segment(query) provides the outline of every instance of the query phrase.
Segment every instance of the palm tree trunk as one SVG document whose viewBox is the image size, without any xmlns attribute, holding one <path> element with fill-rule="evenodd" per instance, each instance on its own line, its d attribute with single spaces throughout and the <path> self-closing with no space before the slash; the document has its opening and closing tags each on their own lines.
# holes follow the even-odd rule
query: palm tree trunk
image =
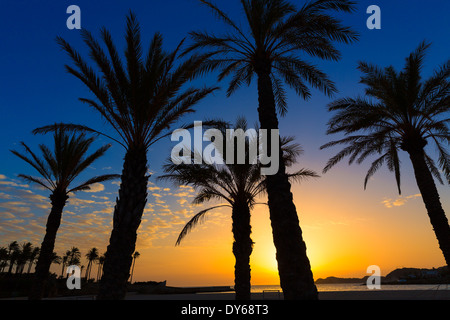
<svg viewBox="0 0 450 320">
<path fill-rule="evenodd" d="M 38 300 L 42 299 L 44 293 L 46 282 L 48 278 L 50 268 L 52 261 L 54 247 L 55 243 L 56 235 L 60 225 L 63 209 L 68 198 L 65 191 L 54 191 L 50 197 L 52 205 L 52 208 L 47 220 L 46 229 L 46 233 L 43 241 L 41 245 L 41 249 L 35 269 L 35 280 L 29 296 L 29 300 Z"/>
<path fill-rule="evenodd" d="M 130 269 L 132 262 L 132 255 L 135 250 L 135 246 L 137 237 L 137 230 L 141 222 L 142 215 L 147 201 L 147 184 L 148 180 L 147 171 L 147 161 L 146 148 L 143 146 L 134 147 L 130 146 L 126 153 L 119 192 L 119 197 L 116 203 L 113 220 L 113 229 L 110 238 L 110 242 L 108 246 L 103 267 L 103 275 L 100 282 L 99 293 L 97 299 L 107 300 L 114 299 L 124 299 L 127 288 L 127 282 L 130 275 Z"/>
<path fill-rule="evenodd" d="M 414 169 L 416 181 L 422 196 L 423 201 L 427 210 L 429 218 L 439 244 L 439 246 L 443 253 L 447 266 L 450 266 L 450 230 L 449 223 L 441 204 L 440 199 L 434 180 L 426 163 L 423 149 L 418 150 L 412 150 L 408 151 Z"/>
<path fill-rule="evenodd" d="M 253 242 L 250 236 L 251 235 L 250 214 L 250 210 L 246 202 L 241 203 L 235 203 L 232 210 L 232 231 L 234 238 L 233 249 L 233 253 L 235 257 L 235 300 L 250 300 L 251 296 L 251 280 L 250 257 L 253 247 Z"/>
<path fill-rule="evenodd" d="M 318 299 L 318 294 L 314 281 L 309 260 L 306 251 L 306 246 L 302 237 L 302 231 L 299 225 L 299 220 L 294 203 L 290 185 L 286 171 L 281 149 L 280 147 L 279 154 L 279 169 L 277 174 L 267 176 L 267 189 L 271 223 L 280 279 L 280 284 L 284 294 L 284 299 Z M 278 129 L 278 121 L 276 111 L 272 84 L 270 76 L 270 70 L 262 68 L 258 73 L 258 97 L 259 105 L 258 109 L 260 124 L 262 129 Z M 267 150 L 270 150 L 270 144 Z"/>
<path fill-rule="evenodd" d="M 134 272 L 134 268 L 136 259 L 137 258 L 133 257 L 132 266 L 131 276 L 130 279 L 130 283 L 132 283 L 133 274 Z"/>
</svg>

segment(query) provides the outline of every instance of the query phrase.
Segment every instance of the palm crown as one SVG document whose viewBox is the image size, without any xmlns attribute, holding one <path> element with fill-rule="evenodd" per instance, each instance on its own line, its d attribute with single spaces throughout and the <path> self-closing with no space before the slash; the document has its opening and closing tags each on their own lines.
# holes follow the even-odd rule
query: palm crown
<svg viewBox="0 0 450 320">
<path fill-rule="evenodd" d="M 261 173 L 261 165 L 258 160 L 257 155 L 249 152 L 249 145 L 253 143 L 253 139 L 257 140 L 258 136 L 252 136 L 245 139 L 245 159 L 244 163 L 236 163 L 232 164 L 226 163 L 222 165 L 210 163 L 194 164 L 173 164 L 171 161 L 164 166 L 165 175 L 160 176 L 159 179 L 171 180 L 180 184 L 186 184 L 194 186 L 198 191 L 193 201 L 194 204 L 201 204 L 212 200 L 225 201 L 226 204 L 217 205 L 201 211 L 194 216 L 186 225 L 180 234 L 177 240 L 177 245 L 188 234 L 190 230 L 203 220 L 205 214 L 211 210 L 221 207 L 232 207 L 238 203 L 252 209 L 256 202 L 257 196 L 266 191 L 265 184 L 265 177 Z M 281 137 L 281 146 L 283 153 L 283 157 L 287 166 L 293 165 L 298 157 L 302 152 L 300 145 L 293 143 L 294 137 Z M 222 150 L 222 154 L 220 155 L 223 159 L 227 159 L 225 147 L 220 148 L 217 143 L 222 143 L 224 147 L 233 137 L 223 126 L 221 129 L 224 141 L 215 140 L 213 143 L 217 145 L 216 151 Z M 307 169 L 302 169 L 287 175 L 294 180 L 299 180 L 310 177 L 319 177 L 314 171 Z M 247 121 L 243 118 L 238 118 L 234 127 L 237 129 L 247 130 Z M 235 155 L 238 151 L 234 150 Z M 196 159 L 193 155 L 192 159 Z"/>
<path fill-rule="evenodd" d="M 340 21 L 326 14 L 326 10 L 349 12 L 354 11 L 354 4 L 346 0 L 320 0 L 304 4 L 299 10 L 287 1 L 279 0 L 240 0 L 248 25 L 247 29 L 242 28 L 214 4 L 206 0 L 199 0 L 209 8 L 233 30 L 221 36 L 211 34 L 207 32 L 191 32 L 190 35 L 194 42 L 185 52 L 207 48 L 209 57 L 208 68 L 213 69 L 220 68 L 219 81 L 230 75 L 233 75 L 226 94 L 230 95 L 243 84 L 250 84 L 255 73 L 268 72 L 273 83 L 275 99 L 279 111 L 283 116 L 287 110 L 286 92 L 283 86 L 283 81 L 303 98 L 309 98 L 311 94 L 306 82 L 329 95 L 337 91 L 334 85 L 327 76 L 314 65 L 304 60 L 300 54 L 304 54 L 330 60 L 337 60 L 341 57 L 339 51 L 333 46 L 332 41 L 337 41 L 348 43 L 357 40 L 357 34 L 349 28 L 341 25 Z"/>
<path fill-rule="evenodd" d="M 89 148 L 95 140 L 92 137 L 88 138 L 85 134 L 75 135 L 69 135 L 64 130 L 60 129 L 53 134 L 54 146 L 53 152 L 46 146 L 42 144 L 39 147 L 42 153 L 42 158 L 40 158 L 23 142 L 20 144 L 25 148 L 26 154 L 19 153 L 18 151 L 11 150 L 12 153 L 28 163 L 40 174 L 40 178 L 29 175 L 19 174 L 20 177 L 29 182 L 38 184 L 43 187 L 53 192 L 56 191 L 67 193 L 85 190 L 89 190 L 92 184 L 117 178 L 120 176 L 115 174 L 96 176 L 76 186 L 72 186 L 73 182 L 80 174 L 109 149 L 111 145 L 106 145 L 100 148 L 90 155 L 87 154 Z"/>
<path fill-rule="evenodd" d="M 147 148 L 160 139 L 164 132 L 176 121 L 186 114 L 194 111 L 192 107 L 202 99 L 218 88 L 185 88 L 186 84 L 201 72 L 200 66 L 204 60 L 202 56 L 194 55 L 175 66 L 183 40 L 173 52 L 167 52 L 163 50 L 163 41 L 161 33 L 155 34 L 145 55 L 141 43 L 140 26 L 134 14 L 130 13 L 127 17 L 125 61 L 124 65 L 108 30 L 102 28 L 101 37 L 107 50 L 107 54 L 89 31 L 83 29 L 81 33 L 84 41 L 90 50 L 90 56 L 100 72 L 101 76 L 96 73 L 94 69 L 85 62 L 80 54 L 67 42 L 61 37 L 57 37 L 57 42 L 68 54 L 74 63 L 74 67 L 66 65 L 67 71 L 82 81 L 94 94 L 97 99 L 80 98 L 80 101 L 87 103 L 100 113 L 105 120 L 114 128 L 120 139 L 109 137 L 128 149 L 131 146 L 143 146 Z M 65 124 L 58 125 L 69 129 L 101 133 L 96 130 L 81 125 Z M 54 130 L 55 126 L 46 126 L 34 132 L 43 132 Z"/>
<path fill-rule="evenodd" d="M 446 180 L 450 183 L 450 157 L 444 146 L 450 142 L 449 122 L 448 113 L 450 109 L 450 84 L 448 80 L 450 73 L 450 60 L 443 64 L 427 81 L 422 81 L 421 74 L 425 52 L 429 45 L 423 41 L 415 51 L 410 54 L 402 71 L 398 72 L 391 66 L 382 69 L 376 66 L 360 61 L 358 68 L 364 73 L 360 82 L 367 86 L 365 90 L 366 97 L 348 98 L 339 99 L 329 105 L 329 110 L 337 113 L 329 121 L 328 134 L 343 133 L 348 136 L 342 139 L 325 144 L 322 148 L 343 144 L 347 146 L 329 160 L 324 170 L 326 172 L 344 158 L 349 156 L 349 163 L 362 163 L 367 157 L 378 154 L 367 173 L 364 184 L 365 188 L 371 176 L 385 163 L 391 172 L 395 173 L 398 189 L 400 193 L 400 161 L 398 153 L 400 149 L 411 153 L 416 149 L 421 151 L 430 142 L 434 142 L 439 154 L 437 166 L 431 156 L 425 151 L 425 159 L 431 172 L 438 181 L 443 182 L 439 169 L 441 169 Z"/>
</svg>

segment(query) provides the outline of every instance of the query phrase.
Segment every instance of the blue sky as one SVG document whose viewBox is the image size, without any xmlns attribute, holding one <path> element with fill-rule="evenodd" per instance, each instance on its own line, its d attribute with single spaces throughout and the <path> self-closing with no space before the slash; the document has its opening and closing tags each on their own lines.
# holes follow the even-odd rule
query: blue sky
<svg viewBox="0 0 450 320">
<path fill-rule="evenodd" d="M 104 124 L 99 115 L 76 99 L 91 96 L 83 84 L 65 71 L 64 64 L 71 62 L 54 41 L 60 35 L 86 56 L 86 49 L 81 40 L 79 31 L 66 29 L 67 7 L 76 3 L 81 9 L 81 27 L 97 34 L 102 25 L 109 29 L 119 48 L 124 48 L 123 39 L 126 15 L 130 9 L 136 13 L 141 25 L 144 48 L 148 44 L 155 31 L 163 33 L 165 47 L 171 51 L 191 30 L 213 30 L 218 33 L 223 32 L 223 25 L 195 0 L 139 1 L 44 1 L 4 0 L 0 14 L 0 71 L 0 224 L 0 246 L 19 238 L 24 231 L 34 228 L 29 237 L 36 244 L 40 243 L 46 214 L 49 208 L 46 202 L 47 193 L 37 189 L 31 189 L 16 178 L 18 173 L 34 174 L 32 170 L 8 151 L 19 148 L 18 143 L 23 140 L 36 151 L 38 143 L 49 142 L 48 137 L 31 135 L 31 129 L 56 122 L 81 123 L 109 133 L 111 129 Z M 423 74 L 425 78 L 439 65 L 450 57 L 450 26 L 448 18 L 450 2 L 445 0 L 401 1 L 362 0 L 358 2 L 356 13 L 340 15 L 346 25 L 352 26 L 361 36 L 359 42 L 351 45 L 338 45 L 343 57 L 339 62 L 325 62 L 305 57 L 316 64 L 336 83 L 339 92 L 335 97 L 354 96 L 363 92 L 359 82 L 360 73 L 356 68 L 358 61 L 366 61 L 382 66 L 392 65 L 398 69 L 402 68 L 405 57 L 423 40 L 431 41 L 432 45 L 427 54 Z M 303 101 L 289 90 L 289 114 L 280 120 L 281 135 L 294 135 L 305 150 L 301 165 L 320 172 L 328 159 L 336 150 L 319 151 L 319 146 L 335 138 L 325 136 L 327 122 L 330 117 L 325 106 L 333 100 L 314 90 L 310 101 Z M 72 232 L 94 237 L 99 227 L 102 241 L 108 237 L 112 209 L 118 185 L 106 183 L 95 192 L 79 194 L 68 209 L 67 221 L 71 222 L 74 230 L 63 229 L 62 234 L 68 237 Z M 337 173 L 331 172 L 309 189 L 323 193 L 333 193 L 333 188 L 340 188 L 339 179 L 346 178 L 344 185 L 368 201 L 379 204 L 390 199 L 393 204 L 398 197 L 393 177 L 382 171 L 376 176 L 371 193 L 362 191 L 363 179 L 369 162 L 364 166 L 348 168 L 345 163 L 336 167 Z M 257 119 L 257 99 L 254 83 L 250 88 L 243 88 L 230 98 L 226 98 L 223 90 L 204 100 L 197 108 L 198 112 L 185 118 L 184 123 L 218 116 L 231 122 L 239 115 L 245 115 L 251 124 Z M 158 204 L 157 200 L 163 196 L 168 197 L 164 205 L 174 204 L 179 211 L 187 209 L 170 221 L 179 227 L 193 211 L 182 199 L 191 199 L 184 191 L 162 184 L 157 185 L 151 178 L 148 213 Z M 120 146 L 113 144 L 106 157 L 94 164 L 87 174 L 120 173 L 124 151 Z M 174 144 L 167 139 L 158 143 L 149 151 L 149 169 L 158 176 L 160 168 Z M 414 196 L 417 192 L 408 159 L 404 157 L 404 194 L 412 197 L 403 201 L 416 201 Z M 374 3 L 381 8 L 381 30 L 368 30 L 366 8 Z M 238 20 L 243 21 L 237 0 L 217 1 L 222 9 Z M 148 237 L 152 238 L 154 233 L 150 222 L 167 223 L 164 214 L 157 217 L 149 215 Z M 216 84 L 214 74 L 198 80 L 198 83 Z M 448 200 L 448 186 L 440 187 L 442 198 Z M 167 227 L 159 228 L 172 236 L 178 232 Z M 98 144 L 109 143 L 106 139 L 99 138 Z M 41 205 L 36 209 L 30 209 L 33 204 Z M 26 205 L 18 203 L 26 200 Z M 420 203 L 416 207 L 423 210 Z M 306 210 L 313 205 L 305 205 Z M 77 212 L 85 212 L 82 217 Z M 304 1 L 291 1 L 298 4 Z"/>
</svg>

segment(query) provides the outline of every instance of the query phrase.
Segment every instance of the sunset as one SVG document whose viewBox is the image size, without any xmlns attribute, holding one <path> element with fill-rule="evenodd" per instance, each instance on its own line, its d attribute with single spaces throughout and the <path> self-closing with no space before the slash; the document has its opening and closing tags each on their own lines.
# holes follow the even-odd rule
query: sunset
<svg viewBox="0 0 450 320">
<path fill-rule="evenodd" d="M 4 2 L 1 17 L 2 60 L 0 138 L 0 216 L 1 278 L 4 288 L 18 276 L 30 277 L 29 289 L 13 295 L 2 289 L 0 298 L 28 297 L 34 300 L 90 295 L 100 300 L 127 300 L 133 284 L 159 282 L 170 288 L 207 287 L 231 287 L 224 300 L 259 300 L 266 290 L 284 295 L 285 300 L 328 299 L 326 291 L 367 290 L 365 279 L 371 275 L 368 266 L 379 267 L 382 291 L 394 290 L 448 290 L 450 181 L 449 141 L 449 76 L 450 30 L 448 1 L 431 0 L 424 6 L 422 1 L 280 1 L 276 0 L 234 1 L 190 1 L 78 1 Z M 252 160 L 251 147 L 242 154 L 250 163 L 240 164 L 240 150 L 230 151 L 217 136 L 230 129 L 239 130 L 242 119 L 264 146 Z M 66 286 L 68 250 L 79 248 L 78 266 L 89 290 L 49 295 L 48 282 Z M 422 279 L 398 289 L 404 278 L 392 278 L 393 271 L 405 268 L 444 270 L 439 279 Z M 274 20 L 267 39 L 258 39 L 257 13 Z M 41 253 L 21 265 L 11 252 L 24 252 L 26 242 Z M 341 287 L 329 287 L 328 277 L 339 278 Z M 364 279 L 345 290 L 346 278 Z M 283 144 L 283 137 L 292 137 L 293 151 Z M 220 155 L 225 163 L 207 163 Z M 148 300 L 172 297 L 148 294 Z M 260 138 L 267 128 L 269 133 L 280 135 Z M 195 131 L 198 122 L 204 122 L 200 132 Z M 213 140 L 204 132 L 213 128 Z M 96 247 L 92 260 L 86 254 Z M 232 153 L 233 160 L 232 164 L 224 153 Z M 438 299 L 450 299 L 447 291 Z M 200 163 L 191 151 L 200 153 Z M 253 142 L 247 135 L 245 147 Z M 266 169 L 275 164 L 274 174 Z"/>
</svg>

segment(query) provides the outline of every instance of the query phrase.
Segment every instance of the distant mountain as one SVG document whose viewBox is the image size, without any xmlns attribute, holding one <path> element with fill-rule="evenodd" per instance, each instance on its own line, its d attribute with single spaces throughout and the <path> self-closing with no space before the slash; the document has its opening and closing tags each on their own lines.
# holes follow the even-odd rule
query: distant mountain
<svg viewBox="0 0 450 320">
<path fill-rule="evenodd" d="M 386 277 L 386 281 L 393 282 L 397 281 L 398 282 L 417 280 L 438 279 L 443 278 L 448 279 L 448 269 L 445 265 L 444 267 L 428 269 L 424 268 L 399 268 L 389 273 Z"/>
<path fill-rule="evenodd" d="M 386 275 L 381 277 L 381 284 L 394 283 L 448 283 L 450 279 L 448 273 L 448 268 L 444 266 L 444 267 L 428 269 L 412 268 L 399 268 L 394 270 Z M 358 283 L 365 284 L 369 275 L 361 278 L 342 278 L 331 276 L 324 279 L 320 278 L 315 281 L 316 284 L 329 284 L 352 283 Z"/>
<path fill-rule="evenodd" d="M 365 283 L 367 277 L 361 278 L 342 278 L 331 276 L 324 279 L 322 278 L 317 279 L 315 282 L 317 284 L 331 284 L 350 283 Z"/>
</svg>

